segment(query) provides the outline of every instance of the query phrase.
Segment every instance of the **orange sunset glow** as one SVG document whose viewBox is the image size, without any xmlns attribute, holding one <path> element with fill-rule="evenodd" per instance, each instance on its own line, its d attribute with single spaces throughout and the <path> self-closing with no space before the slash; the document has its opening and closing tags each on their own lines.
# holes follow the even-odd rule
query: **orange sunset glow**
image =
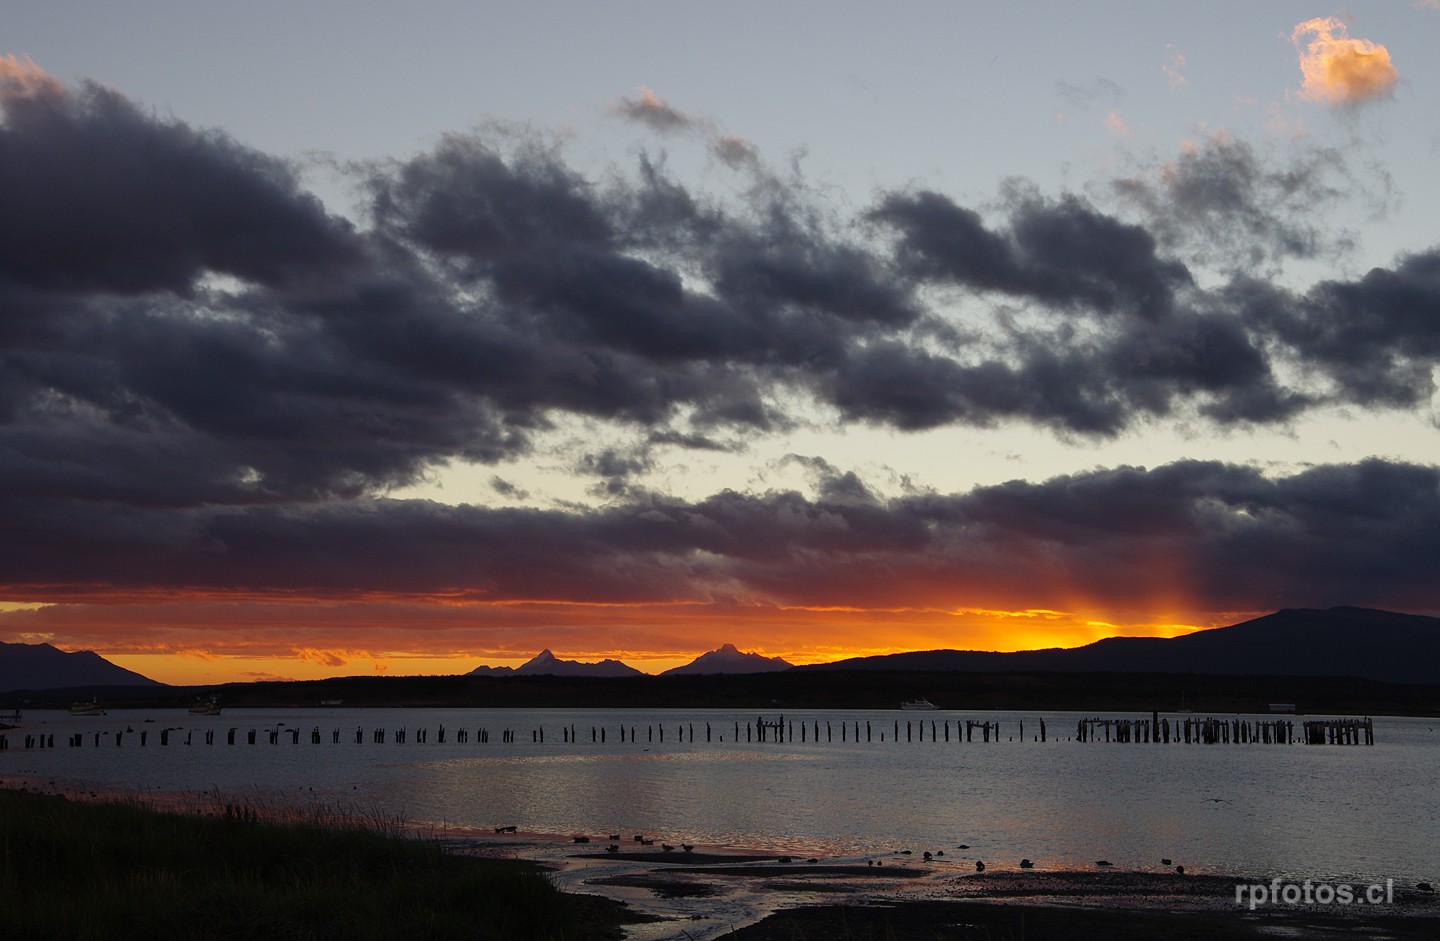
<svg viewBox="0 0 1440 941">
<path fill-rule="evenodd" d="M 907 651 L 949 648 L 1002 651 L 1078 646 L 1113 635 L 1171 637 L 1220 623 L 1178 623 L 1172 618 L 1120 622 L 1050 610 L 831 609 L 760 607 L 547 605 L 542 603 L 453 605 L 349 603 L 211 602 L 107 605 L 51 605 L 13 613 L 19 641 L 95 650 L 113 662 L 169 684 L 196 685 L 264 679 L 313 679 L 339 675 L 454 675 L 482 666 L 518 666 L 546 646 L 565 659 L 592 661 L 613 657 L 650 674 L 687 663 L 703 652 L 726 643 L 800 665 Z M 125 645 L 114 645 L 116 635 L 127 638 Z M 307 637 L 304 647 L 289 638 Z M 216 644 L 215 634 L 230 640 Z"/>
</svg>

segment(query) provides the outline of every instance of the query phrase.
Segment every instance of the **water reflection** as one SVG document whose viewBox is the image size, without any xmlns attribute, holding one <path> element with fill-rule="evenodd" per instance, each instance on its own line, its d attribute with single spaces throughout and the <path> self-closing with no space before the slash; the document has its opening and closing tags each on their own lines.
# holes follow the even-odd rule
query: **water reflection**
<svg viewBox="0 0 1440 941">
<path fill-rule="evenodd" d="M 1440 736 L 1429 719 L 1378 719 L 1376 747 L 1152 744 L 1058 741 L 1079 716 L 1046 713 L 1051 742 L 1031 742 L 1039 714 L 991 714 L 1005 731 L 1000 742 L 960 741 L 954 724 L 976 716 L 944 712 L 925 717 L 925 741 L 905 738 L 905 719 L 876 713 L 806 712 L 786 719 L 809 724 L 807 742 L 736 742 L 734 726 L 756 716 L 719 711 L 651 711 L 280 710 L 201 718 L 141 713 L 92 717 L 34 713 L 0 758 L 0 779 L 21 775 L 145 792 L 207 790 L 348 802 L 440 826 L 489 830 L 502 824 L 559 836 L 649 833 L 664 841 L 752 848 L 799 855 L 859 857 L 902 850 L 945 852 L 945 865 L 965 866 L 982 857 L 990 867 L 1013 868 L 1026 856 L 1044 868 L 1089 867 L 1104 857 L 1120 867 L 1155 868 L 1162 857 L 1183 861 L 1190 870 L 1368 881 L 1432 878 L 1429 855 L 1440 840 L 1440 797 L 1432 787 L 1440 765 Z M 179 732 L 161 749 L 156 732 L 163 727 L 218 730 L 216 745 L 184 744 Z M 123 744 L 66 748 L 71 731 L 110 733 L 129 727 Z M 57 738 L 54 750 L 16 750 L 16 737 L 42 728 Z M 412 729 L 408 743 L 372 744 L 370 729 Z M 300 727 L 300 744 L 269 744 L 263 729 Z M 489 743 L 454 741 L 459 728 L 491 730 Z M 950 723 L 951 741 L 932 739 L 928 722 Z M 591 727 L 604 724 L 605 742 L 591 742 Z M 234 727 L 242 744 L 225 746 L 225 731 Z M 574 725 L 578 741 L 563 741 L 559 730 Z M 261 730 L 256 746 L 243 744 L 250 728 Z M 516 743 L 499 742 L 505 728 L 517 730 Z M 433 733 L 442 723 L 451 733 L 443 745 Z M 532 743 L 531 730 L 544 727 L 546 743 Z M 419 728 L 432 730 L 429 743 L 414 741 Z M 664 722 L 664 743 L 646 733 Z M 1024 720 L 1027 740 L 1009 740 Z M 873 723 L 874 740 L 862 740 L 866 722 Z M 151 730 L 144 749 L 134 735 Z M 323 744 L 310 744 L 317 727 Z"/>
</svg>

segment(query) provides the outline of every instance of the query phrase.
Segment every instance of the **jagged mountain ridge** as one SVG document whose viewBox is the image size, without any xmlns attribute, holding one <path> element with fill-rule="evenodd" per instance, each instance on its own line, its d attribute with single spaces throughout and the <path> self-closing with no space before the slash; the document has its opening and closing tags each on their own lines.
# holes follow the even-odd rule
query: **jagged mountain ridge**
<svg viewBox="0 0 1440 941">
<path fill-rule="evenodd" d="M 790 669 L 793 665 L 779 657 L 766 657 L 757 653 L 740 651 L 732 644 L 727 643 L 718 648 L 703 654 L 688 664 L 663 671 L 660 676 L 764 673 Z"/>
<path fill-rule="evenodd" d="M 559 659 L 547 648 L 518 668 L 481 666 L 471 671 L 468 675 L 490 676 L 524 676 L 547 675 L 567 677 L 613 677 L 646 676 L 643 672 L 614 659 L 606 659 L 592 663 Z"/>
<path fill-rule="evenodd" d="M 644 676 L 648 675 L 615 659 L 607 659 L 594 663 L 564 660 L 557 657 L 547 648 L 526 663 L 517 668 L 480 666 L 468 673 L 474 676 L 505 676 L 546 675 L 580 677 Z M 765 673 L 789 669 L 793 666 L 785 660 L 741 651 L 732 644 L 726 643 L 719 648 L 702 654 L 690 663 L 662 672 L 661 676 Z"/>
</svg>

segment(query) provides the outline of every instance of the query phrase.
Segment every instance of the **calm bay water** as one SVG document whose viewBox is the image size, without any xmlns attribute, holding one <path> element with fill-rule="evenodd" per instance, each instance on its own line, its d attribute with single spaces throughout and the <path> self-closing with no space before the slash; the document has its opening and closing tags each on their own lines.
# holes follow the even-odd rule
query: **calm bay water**
<svg viewBox="0 0 1440 941">
<path fill-rule="evenodd" d="M 1374 747 L 1078 743 L 1070 740 L 1079 714 L 1045 713 L 1051 742 L 1035 742 L 1040 713 L 793 712 L 785 719 L 820 726 L 821 741 L 735 742 L 734 724 L 755 720 L 754 713 L 708 711 L 338 709 L 231 711 L 217 718 L 129 711 L 94 717 L 31 711 L 0 757 L 0 781 L 154 794 L 209 791 L 270 801 L 318 801 L 403 817 L 413 823 L 489 833 L 498 825 L 558 838 L 643 833 L 667 841 L 845 859 L 941 849 L 957 867 L 979 857 L 992 867 L 1012 868 L 1024 856 L 1045 868 L 1088 868 L 1103 857 L 1121 868 L 1155 868 L 1165 856 L 1193 871 L 1364 882 L 1436 879 L 1440 827 L 1440 720 L 1377 717 Z M 960 742 L 954 727 L 968 719 L 1000 721 L 1002 740 Z M 267 743 L 272 728 L 301 729 L 300 745 Z M 54 750 L 24 750 L 24 735 L 43 733 L 55 737 Z M 950 723 L 951 741 L 930 741 L 929 722 Z M 906 721 L 926 724 L 925 741 L 904 741 Z M 853 741 L 856 724 L 872 726 L 873 741 Z M 647 728 L 664 725 L 665 741 L 647 740 Z M 637 731 L 638 741 L 619 741 L 620 725 Z M 87 734 L 83 748 L 66 747 L 73 732 Z M 375 728 L 390 730 L 386 745 L 371 742 Z M 591 728 L 604 726 L 606 743 L 591 743 Z M 563 743 L 561 730 L 572 725 L 580 741 Z M 408 728 L 407 743 L 393 743 L 394 729 Z M 159 746 L 159 731 L 173 727 L 169 746 Z M 310 730 L 319 727 L 324 744 L 310 744 Z M 454 741 L 461 727 L 472 733 L 468 744 Z M 237 729 L 237 745 L 223 744 L 229 728 Z M 215 745 L 202 745 L 205 729 L 215 730 Z M 249 729 L 257 729 L 257 745 L 243 744 Z M 489 729 L 489 743 L 474 740 L 479 728 Z M 515 730 L 515 743 L 501 742 L 504 729 Z M 116 748 L 113 733 L 133 729 Z M 530 738 L 543 727 L 544 744 Z"/>
</svg>

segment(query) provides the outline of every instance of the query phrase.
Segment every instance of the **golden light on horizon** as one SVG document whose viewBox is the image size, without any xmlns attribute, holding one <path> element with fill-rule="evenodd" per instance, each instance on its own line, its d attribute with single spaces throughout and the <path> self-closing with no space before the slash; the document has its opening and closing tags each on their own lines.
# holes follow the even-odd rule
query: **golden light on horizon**
<svg viewBox="0 0 1440 941">
<path fill-rule="evenodd" d="M 273 636 L 225 634 L 223 643 L 197 643 L 195 627 L 181 635 L 171 627 L 149 644 L 130 634 L 127 645 L 109 648 L 97 638 L 65 637 L 64 631 L 52 631 L 52 640 L 66 649 L 92 649 L 119 665 L 168 684 L 199 685 L 274 679 L 315 679 L 350 675 L 460 675 L 482 666 L 520 666 L 546 647 L 562 659 L 592 662 L 613 658 L 652 675 L 683 664 L 724 644 L 801 665 L 922 650 L 948 649 L 1005 652 L 1034 649 L 1079 647 L 1110 636 L 1173 637 L 1212 625 L 1207 617 L 1188 620 L 1173 613 L 1151 617 L 1124 617 L 1096 610 L 992 609 L 731 608 L 651 607 L 632 619 L 622 607 L 598 606 L 582 613 L 567 605 L 574 622 L 567 624 L 517 611 L 513 605 L 471 605 L 472 622 L 459 629 L 446 618 L 401 629 L 381 618 L 345 629 L 342 610 L 323 622 L 303 605 L 268 606 L 264 616 L 274 628 Z M 524 615 L 509 625 L 477 626 L 475 622 L 501 611 Z M 396 622 L 436 613 L 419 606 L 396 615 Z M 305 644 L 280 639 L 299 636 L 300 624 L 310 629 Z"/>
</svg>

